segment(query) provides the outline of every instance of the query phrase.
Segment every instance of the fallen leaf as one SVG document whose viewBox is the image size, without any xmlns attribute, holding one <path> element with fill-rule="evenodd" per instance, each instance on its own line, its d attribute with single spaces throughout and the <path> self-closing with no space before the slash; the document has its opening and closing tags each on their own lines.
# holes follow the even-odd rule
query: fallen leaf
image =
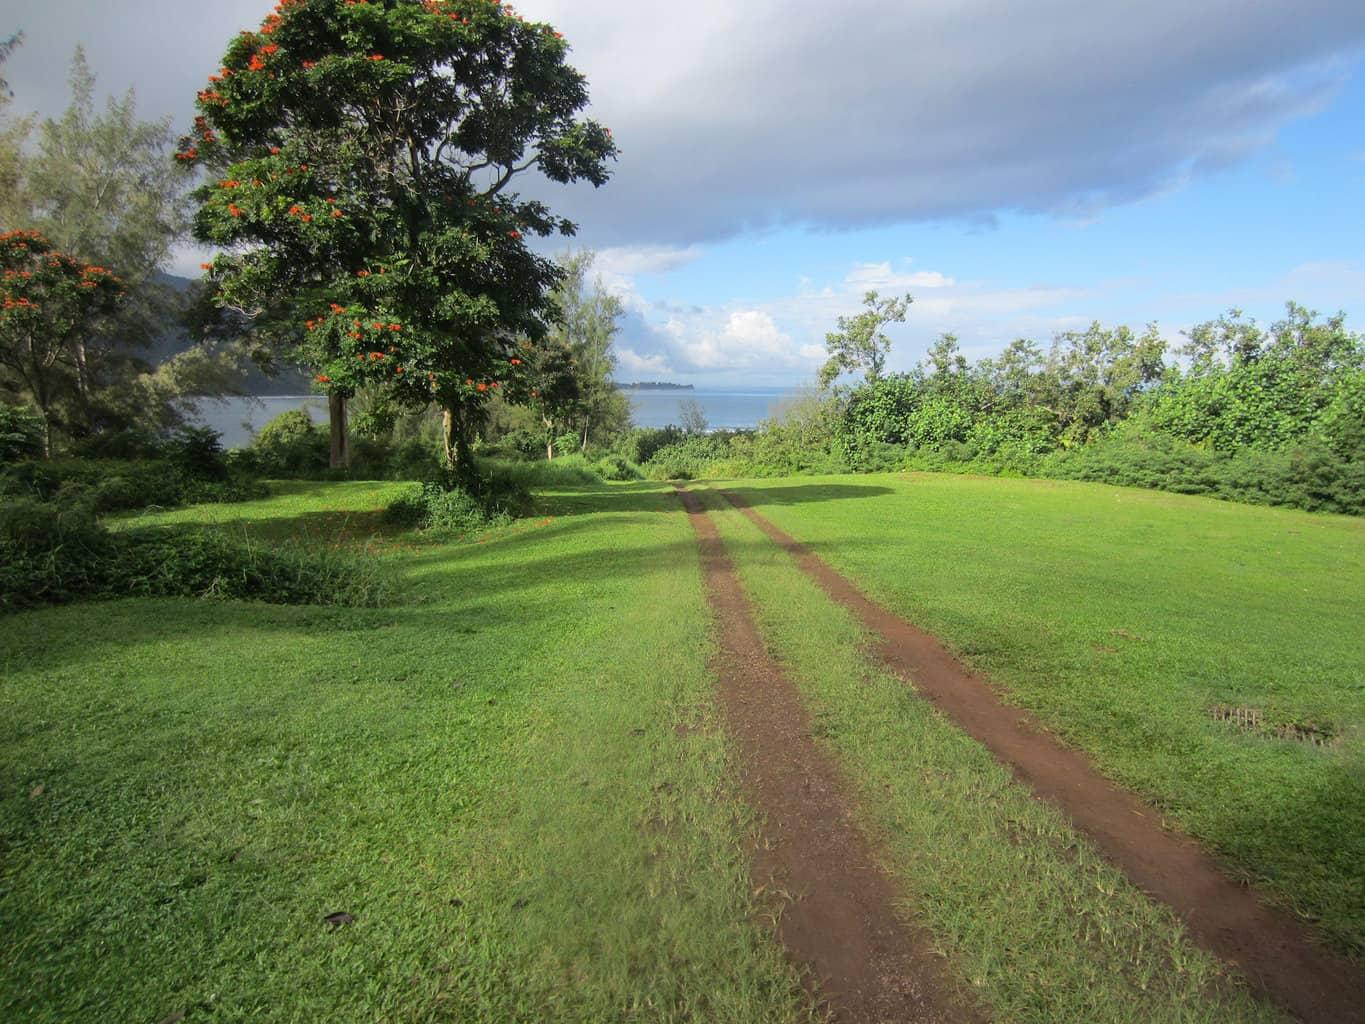
<svg viewBox="0 0 1365 1024">
<path fill-rule="evenodd" d="M 350 914 L 346 912 L 338 912 L 327 915 L 324 919 L 325 923 L 335 929 L 354 922 L 354 917 Z"/>
<path fill-rule="evenodd" d="M 45 789 L 45 785 L 39 782 L 30 792 L 30 798 L 36 798 L 44 794 Z"/>
</svg>

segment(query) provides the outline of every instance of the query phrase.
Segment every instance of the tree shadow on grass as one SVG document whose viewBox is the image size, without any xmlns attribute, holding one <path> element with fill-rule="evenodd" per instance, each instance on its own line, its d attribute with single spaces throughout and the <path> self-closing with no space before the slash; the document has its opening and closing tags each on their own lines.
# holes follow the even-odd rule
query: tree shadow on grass
<svg viewBox="0 0 1365 1024">
<path fill-rule="evenodd" d="M 555 587 L 582 588 L 622 576 L 670 570 L 682 561 L 695 562 L 699 554 L 690 530 L 663 544 L 649 538 L 631 539 L 631 519 L 681 512 L 681 504 L 673 488 L 646 483 L 585 488 L 581 491 L 552 494 L 551 525 L 538 516 L 478 538 L 455 539 L 426 537 L 384 524 L 378 511 L 304 512 L 288 516 L 203 525 L 265 541 L 297 539 L 316 544 L 356 544 L 377 538 L 395 547 L 416 548 L 391 560 L 402 599 L 392 607 L 376 609 L 163 598 L 85 602 L 63 608 L 43 608 L 4 616 L 5 634 L 0 641 L 0 666 L 8 670 L 85 665 L 95 671 L 106 654 L 146 644 L 212 636 L 234 630 L 284 631 L 363 630 L 418 616 L 432 618 L 434 628 L 455 628 L 498 607 L 553 601 Z M 888 488 L 853 485 L 795 486 L 743 492 L 752 504 L 878 496 Z M 570 551 L 550 552 L 536 540 L 544 527 L 546 540 L 563 541 L 569 532 L 580 534 Z M 535 612 L 528 608 L 514 613 L 535 622 Z"/>
</svg>

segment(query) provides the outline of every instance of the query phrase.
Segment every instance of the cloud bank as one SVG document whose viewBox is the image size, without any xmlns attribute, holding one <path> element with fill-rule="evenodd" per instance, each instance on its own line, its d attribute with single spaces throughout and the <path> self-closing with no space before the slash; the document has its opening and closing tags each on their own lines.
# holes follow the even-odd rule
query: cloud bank
<svg viewBox="0 0 1365 1024">
<path fill-rule="evenodd" d="M 594 245 L 708 241 L 766 227 L 796 224 L 829 231 L 938 218 L 986 219 L 1003 210 L 1087 216 L 1236 162 L 1268 143 L 1284 124 L 1325 104 L 1350 74 L 1365 44 L 1365 5 L 1334 1 L 1156 0 L 1143 4 L 1066 0 L 1006 5 L 993 0 L 953 0 L 931 5 L 852 0 L 838 7 L 793 0 L 698 1 L 684 5 L 583 4 L 580 0 L 533 0 L 522 7 L 562 25 L 593 88 L 594 112 L 613 128 L 623 152 L 614 180 L 598 192 L 576 188 L 567 203 Z"/>
</svg>

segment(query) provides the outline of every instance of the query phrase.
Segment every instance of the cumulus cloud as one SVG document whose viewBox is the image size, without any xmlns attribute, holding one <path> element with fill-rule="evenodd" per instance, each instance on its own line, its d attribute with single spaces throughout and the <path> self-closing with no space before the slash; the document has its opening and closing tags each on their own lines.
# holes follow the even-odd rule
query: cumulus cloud
<svg viewBox="0 0 1365 1024">
<path fill-rule="evenodd" d="M 1091 292 L 1062 286 L 1002 287 L 980 282 L 958 281 L 935 270 L 912 268 L 909 259 L 898 263 L 854 264 L 839 278 L 822 283 L 803 277 L 790 293 L 760 304 L 680 307 L 643 298 L 628 279 L 625 283 L 630 295 L 618 345 L 622 373 L 631 377 L 646 372 L 701 382 L 740 378 L 755 384 L 791 384 L 811 380 L 827 356 L 824 335 L 836 327 L 838 316 L 858 313 L 868 288 L 890 291 L 910 287 L 914 298 L 905 324 L 890 324 L 885 331 L 894 343 L 888 367 L 900 371 L 914 366 L 941 332 L 956 333 L 966 353 L 975 356 L 991 354 L 1019 335 L 1047 342 L 1056 332 L 1085 326 L 1086 320 L 1072 313 L 1077 300 L 1097 297 Z"/>
</svg>

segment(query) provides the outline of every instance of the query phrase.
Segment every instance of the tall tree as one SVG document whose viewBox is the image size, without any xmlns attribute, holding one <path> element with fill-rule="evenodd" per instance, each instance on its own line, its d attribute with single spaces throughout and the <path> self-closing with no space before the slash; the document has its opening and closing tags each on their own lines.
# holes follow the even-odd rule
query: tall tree
<svg viewBox="0 0 1365 1024">
<path fill-rule="evenodd" d="M 594 258 L 592 252 L 582 251 L 563 259 L 564 277 L 552 295 L 559 310 L 549 338 L 569 349 L 572 355 L 578 394 L 571 411 L 581 450 L 586 450 L 593 433 L 619 421 L 624 399 L 612 378 L 617 363 L 612 346 L 623 311 L 621 300 L 607 291 L 598 279 L 589 285 L 586 276 Z"/>
<path fill-rule="evenodd" d="M 95 104 L 95 80 L 79 47 L 73 58 L 70 76 L 71 101 L 62 116 L 39 124 L 33 146 L 25 147 L 33 126 L 24 124 L 22 132 L 0 135 L 0 176 L 7 187 L 0 189 L 0 225 L 40 231 L 58 249 L 93 264 L 110 267 L 123 279 L 128 295 L 116 315 L 104 317 L 69 339 L 75 365 L 70 426 L 82 430 L 95 430 L 111 416 L 119 418 L 120 395 L 134 378 L 151 370 L 138 356 L 139 349 L 167 330 L 180 308 L 179 298 L 160 277 L 186 225 L 190 176 L 170 161 L 172 137 L 169 118 L 151 122 L 138 120 L 134 92 L 110 99 L 101 111 Z"/>
<path fill-rule="evenodd" d="M 0 234 L 0 387 L 34 403 L 44 419 L 43 456 L 51 457 L 54 431 L 58 424 L 57 404 L 60 393 L 78 369 L 76 350 L 88 332 L 116 310 L 124 297 L 123 283 L 106 268 L 86 262 L 57 250 L 46 238 L 34 231 L 14 230 Z"/>
<path fill-rule="evenodd" d="M 520 338 L 544 340 L 554 312 L 550 294 L 562 271 L 526 246 L 524 234 L 573 233 L 574 224 L 554 216 L 545 204 L 508 190 L 515 178 L 533 170 L 553 182 L 605 182 L 616 149 L 607 128 L 576 116 L 588 101 L 585 79 L 566 63 L 567 45 L 550 25 L 529 23 L 495 0 L 283 0 L 256 31 L 242 32 L 229 46 L 221 69 L 199 95 L 195 130 L 182 141 L 181 162 L 211 166 L 217 179 L 199 190 L 198 238 L 228 248 L 211 266 L 221 301 L 259 321 L 314 368 L 333 414 L 333 463 L 344 463 L 344 403 L 363 382 L 384 382 L 399 401 L 413 405 L 436 402 L 444 412 L 447 464 L 461 473 L 470 467 L 469 440 L 488 396 L 508 377 Z"/>
<path fill-rule="evenodd" d="M 864 297 L 865 310 L 853 317 L 838 317 L 838 330 L 826 334 L 826 348 L 830 356 L 818 374 L 820 387 L 827 389 L 844 373 L 864 369 L 866 382 L 875 382 L 881 375 L 890 346 L 890 341 L 881 330 L 890 322 L 904 322 L 912 297 L 881 299 L 876 291 L 868 291 Z"/>
</svg>

